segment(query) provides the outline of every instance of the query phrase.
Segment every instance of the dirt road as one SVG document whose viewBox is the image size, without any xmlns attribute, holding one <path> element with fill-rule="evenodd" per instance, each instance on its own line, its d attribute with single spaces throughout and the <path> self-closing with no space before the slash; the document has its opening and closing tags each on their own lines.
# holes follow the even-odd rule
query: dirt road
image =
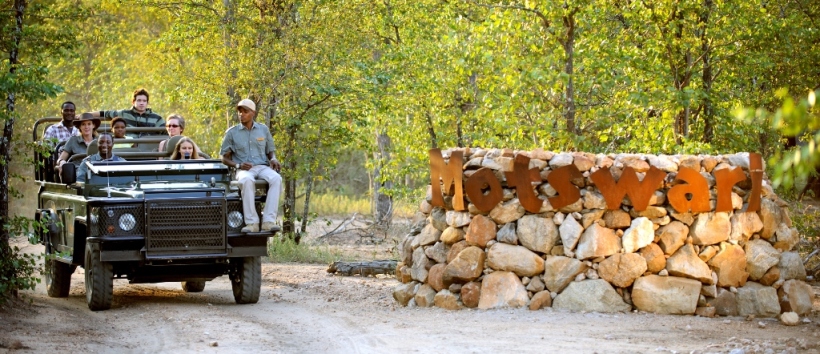
<svg viewBox="0 0 820 354">
<path fill-rule="evenodd" d="M 398 282 L 392 278 L 366 278 L 327 275 L 325 266 L 264 263 L 263 284 L 259 304 L 235 305 L 227 276 L 210 281 L 202 293 L 184 293 L 178 283 L 131 285 L 121 280 L 115 281 L 113 306 L 109 311 L 91 312 L 86 308 L 82 268 L 73 273 L 70 297 L 59 299 L 46 297 L 44 286 L 23 294 L 34 302 L 30 308 L 0 309 L 0 353 L 12 352 L 259 353 L 496 353 L 500 352 L 535 353 L 549 352 L 572 353 L 684 353 L 695 352 L 743 353 L 820 352 L 820 318 L 815 314 L 799 326 L 787 327 L 772 319 L 704 318 L 689 316 L 665 316 L 642 313 L 613 314 L 560 312 L 549 309 L 534 311 L 519 309 L 449 311 L 436 308 L 406 308 L 395 305 L 391 290 Z"/>
</svg>

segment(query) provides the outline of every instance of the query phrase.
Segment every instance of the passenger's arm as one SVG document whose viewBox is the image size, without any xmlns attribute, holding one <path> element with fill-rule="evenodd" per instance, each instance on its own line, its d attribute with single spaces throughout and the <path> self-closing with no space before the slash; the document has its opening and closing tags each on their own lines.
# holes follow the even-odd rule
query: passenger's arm
<svg viewBox="0 0 820 354">
<path fill-rule="evenodd" d="M 67 160 L 69 157 L 69 153 L 65 151 L 61 151 L 60 154 L 56 164 L 58 165 L 56 167 L 58 171 L 61 171 L 62 169 L 62 165 L 67 162 Z"/>
</svg>

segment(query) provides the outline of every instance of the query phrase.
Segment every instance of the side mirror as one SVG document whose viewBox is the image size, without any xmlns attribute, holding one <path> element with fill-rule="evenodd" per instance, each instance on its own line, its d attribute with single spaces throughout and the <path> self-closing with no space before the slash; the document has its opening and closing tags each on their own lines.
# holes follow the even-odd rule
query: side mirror
<svg viewBox="0 0 820 354">
<path fill-rule="evenodd" d="M 60 174 L 61 180 L 63 184 L 72 184 L 76 182 L 76 166 L 72 163 L 65 163 L 62 167 L 61 173 Z"/>
</svg>

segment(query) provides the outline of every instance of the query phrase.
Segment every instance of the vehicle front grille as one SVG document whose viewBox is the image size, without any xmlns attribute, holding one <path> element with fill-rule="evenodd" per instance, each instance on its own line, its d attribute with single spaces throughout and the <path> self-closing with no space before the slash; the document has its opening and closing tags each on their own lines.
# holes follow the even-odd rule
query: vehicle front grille
<svg viewBox="0 0 820 354">
<path fill-rule="evenodd" d="M 165 200 L 147 201 L 146 249 L 149 255 L 171 255 L 224 253 L 226 248 L 225 224 L 226 214 L 226 208 L 224 200 L 205 199 L 184 199 L 182 200 Z"/>
</svg>

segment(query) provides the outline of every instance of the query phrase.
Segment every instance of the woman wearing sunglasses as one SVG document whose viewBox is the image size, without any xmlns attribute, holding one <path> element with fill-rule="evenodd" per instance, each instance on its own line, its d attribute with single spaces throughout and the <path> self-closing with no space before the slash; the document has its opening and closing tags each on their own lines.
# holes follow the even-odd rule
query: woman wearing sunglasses
<svg viewBox="0 0 820 354">
<path fill-rule="evenodd" d="M 171 137 L 182 135 L 184 130 L 185 124 L 183 117 L 177 114 L 170 114 L 166 119 L 166 129 L 170 138 L 160 142 L 158 147 L 158 151 L 162 152 L 166 151 L 166 146 Z M 164 158 L 158 158 L 161 160 Z"/>
</svg>

